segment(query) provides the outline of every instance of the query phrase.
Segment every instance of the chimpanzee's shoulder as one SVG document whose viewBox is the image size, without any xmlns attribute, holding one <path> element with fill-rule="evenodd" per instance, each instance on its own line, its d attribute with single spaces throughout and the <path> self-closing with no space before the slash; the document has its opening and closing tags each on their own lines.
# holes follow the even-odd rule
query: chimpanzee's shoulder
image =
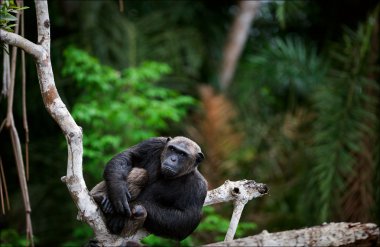
<svg viewBox="0 0 380 247">
<path fill-rule="evenodd" d="M 192 180 L 193 185 L 198 187 L 199 189 L 207 191 L 208 185 L 207 181 L 200 172 L 196 169 L 192 174 L 191 178 L 193 181 Z"/>
<path fill-rule="evenodd" d="M 155 146 L 165 146 L 167 142 L 168 138 L 169 137 L 154 137 L 147 139 L 143 141 L 136 145 L 137 146 L 150 146 L 148 145 Z"/>
<path fill-rule="evenodd" d="M 138 149 L 150 152 L 158 149 L 159 150 L 163 149 L 165 146 L 167 142 L 167 138 L 163 137 L 152 137 L 154 138 L 150 138 L 143 141 L 137 145 L 136 144 L 136 149 Z"/>
</svg>

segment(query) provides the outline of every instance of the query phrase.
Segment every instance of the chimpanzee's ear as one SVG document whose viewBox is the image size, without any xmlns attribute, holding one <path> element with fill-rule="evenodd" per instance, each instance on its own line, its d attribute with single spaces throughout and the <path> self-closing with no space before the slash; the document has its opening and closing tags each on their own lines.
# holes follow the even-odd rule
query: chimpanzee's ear
<svg viewBox="0 0 380 247">
<path fill-rule="evenodd" d="M 167 143 L 171 140 L 173 139 L 170 137 L 168 137 L 166 141 Z"/>
<path fill-rule="evenodd" d="M 204 158 L 204 154 L 201 152 L 200 151 L 197 155 L 196 162 L 197 165 L 203 161 L 205 157 Z"/>
</svg>

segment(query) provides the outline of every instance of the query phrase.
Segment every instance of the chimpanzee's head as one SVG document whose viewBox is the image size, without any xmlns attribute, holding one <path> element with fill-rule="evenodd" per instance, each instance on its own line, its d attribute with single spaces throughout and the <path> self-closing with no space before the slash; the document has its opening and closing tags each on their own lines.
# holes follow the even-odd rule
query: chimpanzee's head
<svg viewBox="0 0 380 247">
<path fill-rule="evenodd" d="M 204 156 L 198 144 L 191 140 L 185 137 L 180 136 L 173 138 L 168 138 L 167 143 L 164 150 L 161 155 L 161 171 L 164 176 L 168 178 L 174 178 L 182 176 L 191 172 L 195 170 L 197 166 L 204 158 Z"/>
</svg>

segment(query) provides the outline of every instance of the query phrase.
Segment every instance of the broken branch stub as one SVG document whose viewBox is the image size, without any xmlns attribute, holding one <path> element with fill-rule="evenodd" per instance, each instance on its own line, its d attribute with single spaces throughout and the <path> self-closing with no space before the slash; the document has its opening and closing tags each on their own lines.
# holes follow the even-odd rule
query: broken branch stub
<svg viewBox="0 0 380 247">
<path fill-rule="evenodd" d="M 227 180 L 223 185 L 213 190 L 207 192 L 207 196 L 205 200 L 204 206 L 215 204 L 222 202 L 231 201 L 237 201 L 246 203 L 254 198 L 260 197 L 264 195 L 269 191 L 266 185 L 261 183 L 257 183 L 253 180 L 245 180 L 233 181 Z"/>
</svg>

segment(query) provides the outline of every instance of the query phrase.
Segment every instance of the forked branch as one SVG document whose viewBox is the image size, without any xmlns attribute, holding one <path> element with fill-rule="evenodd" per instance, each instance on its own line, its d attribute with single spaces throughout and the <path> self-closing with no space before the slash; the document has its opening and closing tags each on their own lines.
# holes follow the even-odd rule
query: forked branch
<svg viewBox="0 0 380 247">
<path fill-rule="evenodd" d="M 7 44 L 18 47 L 22 49 L 26 52 L 33 56 L 36 59 L 42 58 L 44 53 L 44 51 L 42 47 L 17 34 L 15 33 L 9 32 L 5 30 L 1 29 L 0 30 L 0 35 L 1 41 Z"/>
<path fill-rule="evenodd" d="M 233 240 L 242 212 L 246 203 L 254 198 L 260 197 L 264 195 L 269 191 L 266 185 L 261 183 L 257 183 L 253 180 L 249 180 L 231 181 L 227 180 L 223 185 L 213 190 L 208 191 L 206 199 L 204 205 L 208 205 L 215 204 L 222 202 L 233 201 L 234 208 L 229 227 L 227 233 L 225 237 L 225 241 L 229 241 Z"/>
</svg>

